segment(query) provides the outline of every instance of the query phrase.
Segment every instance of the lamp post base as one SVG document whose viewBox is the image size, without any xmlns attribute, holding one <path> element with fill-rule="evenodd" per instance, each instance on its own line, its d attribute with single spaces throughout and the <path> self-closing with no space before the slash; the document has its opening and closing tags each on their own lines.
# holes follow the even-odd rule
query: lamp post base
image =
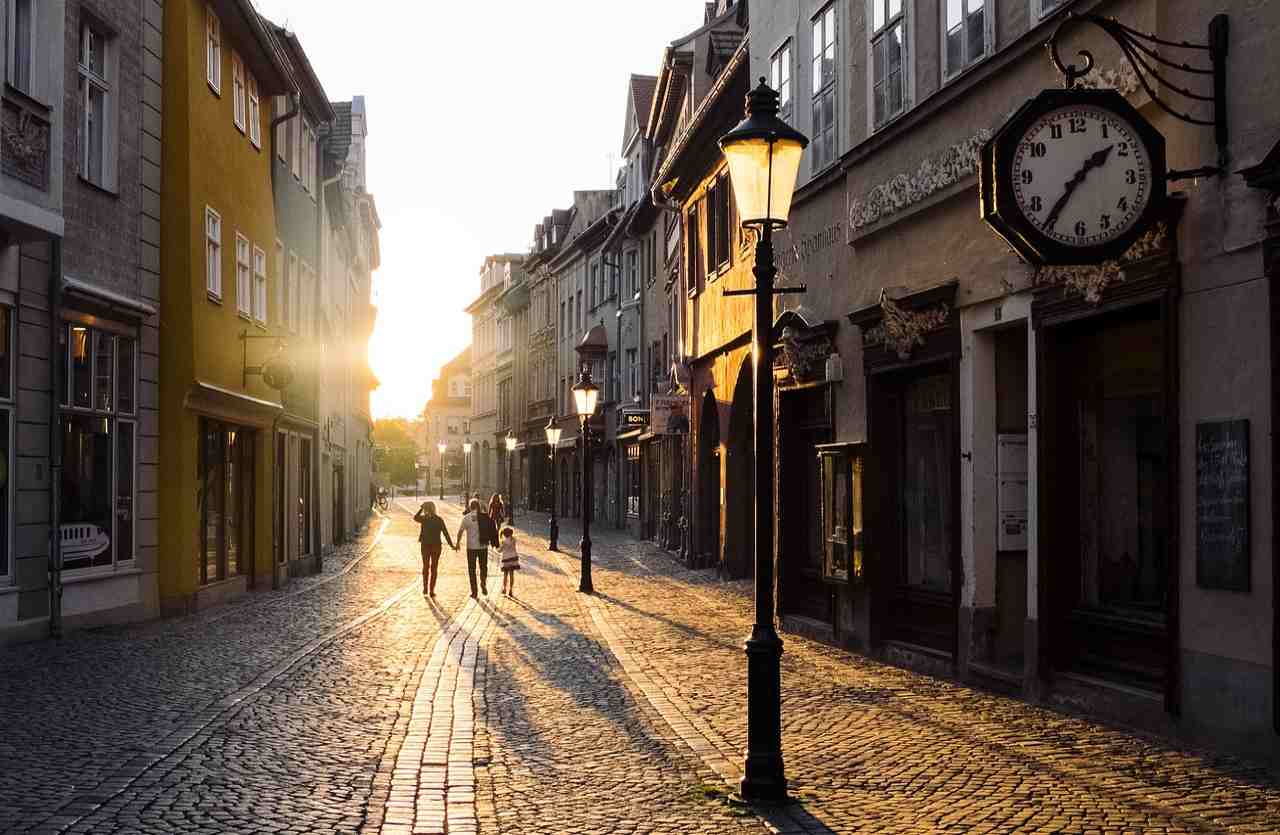
<svg viewBox="0 0 1280 835">
<path fill-rule="evenodd" d="M 592 544 L 590 539 L 583 539 L 580 544 L 581 561 L 580 572 L 580 583 L 578 591 L 585 594 L 594 594 L 591 572 L 591 554 Z"/>
<path fill-rule="evenodd" d="M 780 663 L 783 643 L 772 626 L 756 624 L 745 646 L 748 664 L 748 743 L 740 789 L 741 797 L 748 803 L 777 803 L 787 801 L 787 785 L 781 748 Z"/>
</svg>

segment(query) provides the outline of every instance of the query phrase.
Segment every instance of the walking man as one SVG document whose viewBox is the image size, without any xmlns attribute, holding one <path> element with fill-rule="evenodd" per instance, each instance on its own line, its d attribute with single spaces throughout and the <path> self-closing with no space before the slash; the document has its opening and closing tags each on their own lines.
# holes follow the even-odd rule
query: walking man
<svg viewBox="0 0 1280 835">
<path fill-rule="evenodd" d="M 423 570 L 423 594 L 434 599 L 439 559 L 442 550 L 441 535 L 453 550 L 457 551 L 457 546 L 450 537 L 443 521 L 436 513 L 434 502 L 427 501 L 423 503 L 413 519 L 420 524 L 420 534 L 419 539 L 421 550 Z"/>
<path fill-rule="evenodd" d="M 467 553 L 468 571 L 472 598 L 477 597 L 477 564 L 479 571 L 479 591 L 487 597 L 487 578 L 488 546 L 497 541 L 496 527 L 492 521 L 481 509 L 480 501 L 472 499 L 455 536 L 455 541 L 460 544 L 465 532 Z"/>
</svg>

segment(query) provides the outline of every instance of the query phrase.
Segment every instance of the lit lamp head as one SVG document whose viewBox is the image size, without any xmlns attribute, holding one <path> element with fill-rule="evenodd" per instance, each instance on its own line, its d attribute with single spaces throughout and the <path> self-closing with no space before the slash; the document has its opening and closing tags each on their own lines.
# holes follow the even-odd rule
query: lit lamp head
<svg viewBox="0 0 1280 835">
<path fill-rule="evenodd" d="M 469 439 L 464 442 L 462 446 L 464 454 L 469 454 L 472 449 L 472 444 Z"/>
<path fill-rule="evenodd" d="M 746 98 L 746 118 L 718 141 L 726 159 L 740 218 L 743 225 L 777 229 L 786 225 L 803 152 L 809 139 L 778 117 L 779 96 L 762 77 L 758 86 L 749 92 Z"/>
<path fill-rule="evenodd" d="M 549 446 L 554 449 L 558 444 L 561 436 L 562 430 L 556 423 L 554 417 L 551 417 L 545 429 L 546 438 Z"/>
<path fill-rule="evenodd" d="M 591 380 L 589 372 L 584 371 L 579 380 L 572 389 L 576 412 L 579 418 L 584 422 L 595 413 L 599 395 L 599 389 Z"/>
<path fill-rule="evenodd" d="M 440 454 L 443 455 L 447 449 L 447 443 L 443 442 L 439 442 L 437 445 L 437 448 Z"/>
<path fill-rule="evenodd" d="M 518 442 L 517 438 L 510 434 L 504 438 L 505 440 L 506 448 L 508 452 L 514 452 Z"/>
</svg>

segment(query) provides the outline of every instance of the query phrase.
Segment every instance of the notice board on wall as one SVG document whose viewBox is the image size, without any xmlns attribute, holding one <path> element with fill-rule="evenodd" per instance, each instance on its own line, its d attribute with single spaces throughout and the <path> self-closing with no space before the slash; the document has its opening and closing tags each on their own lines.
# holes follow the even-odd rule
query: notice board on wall
<svg viewBox="0 0 1280 835">
<path fill-rule="evenodd" d="M 1197 585 L 1203 588 L 1242 591 L 1250 590 L 1249 485 L 1249 420 L 1197 423 L 1196 432 L 1196 561 Z"/>
</svg>

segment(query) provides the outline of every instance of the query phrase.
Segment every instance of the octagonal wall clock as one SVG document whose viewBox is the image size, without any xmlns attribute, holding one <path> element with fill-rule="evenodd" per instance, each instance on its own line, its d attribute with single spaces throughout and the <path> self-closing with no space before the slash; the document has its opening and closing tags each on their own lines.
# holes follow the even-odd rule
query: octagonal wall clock
<svg viewBox="0 0 1280 835">
<path fill-rule="evenodd" d="M 1115 90 L 1074 89 L 1045 90 L 1022 106 L 981 149 L 979 165 L 981 217 L 1025 259 L 1036 264 L 1052 265 L 1097 263 L 1118 258 L 1157 221 L 1166 198 L 1165 138 Z"/>
</svg>

